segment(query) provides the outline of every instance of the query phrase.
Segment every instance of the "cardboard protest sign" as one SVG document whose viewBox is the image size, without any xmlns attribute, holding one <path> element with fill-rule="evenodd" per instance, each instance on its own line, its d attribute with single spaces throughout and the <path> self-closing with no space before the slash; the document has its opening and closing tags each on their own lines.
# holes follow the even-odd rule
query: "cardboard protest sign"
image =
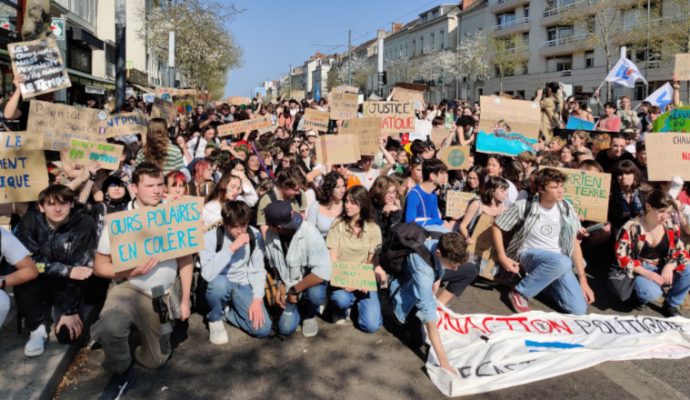
<svg viewBox="0 0 690 400">
<path fill-rule="evenodd" d="M 107 123 L 106 137 L 108 138 L 125 135 L 139 134 L 143 137 L 147 134 L 148 119 L 144 114 L 137 112 L 113 114 L 108 118 Z"/>
<path fill-rule="evenodd" d="M 381 118 L 377 117 L 373 117 L 369 118 L 364 118 L 348 120 L 344 122 L 342 127 L 340 130 L 340 134 L 349 134 L 358 136 L 360 155 L 376 155 L 379 151 L 379 139 L 381 136 Z"/>
<path fill-rule="evenodd" d="M 218 126 L 217 129 L 219 137 L 240 135 L 240 134 L 272 126 L 271 116 L 265 116 L 257 118 L 235 122 Z"/>
<path fill-rule="evenodd" d="M 481 110 L 481 118 L 479 124 L 479 129 L 488 132 L 492 132 L 498 129 L 510 133 L 516 133 L 530 139 L 538 139 L 539 131 L 541 127 L 541 110 L 539 104 L 530 101 L 509 99 L 497 96 L 480 96 Z"/>
<path fill-rule="evenodd" d="M 567 130 L 578 130 L 591 131 L 595 130 L 595 123 L 575 117 L 570 116 L 568 120 L 566 127 Z"/>
<path fill-rule="evenodd" d="M 64 151 L 61 155 L 69 161 L 76 163 L 87 165 L 98 162 L 102 169 L 111 170 L 117 170 L 119 166 L 120 160 L 125 146 L 103 142 L 95 142 L 77 139 L 71 139 L 70 148 Z"/>
<path fill-rule="evenodd" d="M 673 76 L 679 81 L 690 81 L 690 53 L 681 53 L 675 55 L 675 60 Z"/>
<path fill-rule="evenodd" d="M 358 94 L 359 90 L 358 88 L 353 86 L 347 85 L 340 85 L 332 89 L 331 93 L 343 93 Z"/>
<path fill-rule="evenodd" d="M 440 151 L 437 157 L 439 159 L 445 163 L 449 170 L 461 170 L 469 168 L 470 150 L 469 146 L 447 146 Z"/>
<path fill-rule="evenodd" d="M 107 137 L 107 130 L 108 112 L 101 110 L 75 107 L 49 102 L 31 100 L 27 125 L 27 130 L 33 134 L 39 134 L 44 136 L 44 149 L 60 151 L 68 147 L 72 138 L 95 141 L 104 141 Z"/>
<path fill-rule="evenodd" d="M 422 110 L 426 109 L 426 104 L 424 99 L 424 95 L 423 91 L 414 90 L 405 88 L 398 87 L 394 87 L 391 93 L 390 98 L 395 101 L 404 102 L 411 102 L 413 105 L 415 110 Z"/>
<path fill-rule="evenodd" d="M 49 185 L 48 173 L 46 167 L 46 162 L 43 149 L 43 136 L 29 133 L 30 132 L 0 132 L 0 203 L 20 202 L 37 200 L 39 193 Z"/>
<path fill-rule="evenodd" d="M 227 98 L 227 103 L 230 105 L 234 105 L 238 106 L 243 105 L 247 105 L 251 103 L 251 99 L 247 97 L 239 96 L 231 96 Z"/>
<path fill-rule="evenodd" d="M 54 38 L 48 38 L 25 42 L 7 44 L 14 75 L 24 75 L 26 81 L 20 84 L 20 91 L 23 98 L 27 99 L 66 88 L 71 87 L 71 83 L 63 62 L 61 54 Z"/>
<path fill-rule="evenodd" d="M 318 131 L 327 132 L 330 118 L 328 112 L 318 111 L 313 109 L 307 108 L 304 113 L 304 130 L 314 130 Z"/>
<path fill-rule="evenodd" d="M 415 119 L 415 128 L 413 132 L 410 132 L 409 140 L 412 141 L 417 139 L 425 141 L 429 138 L 432 133 L 432 122 L 428 120 Z"/>
<path fill-rule="evenodd" d="M 556 169 L 564 173 L 567 178 L 565 184 L 565 198 L 570 201 L 578 216 L 582 217 L 585 221 L 602 222 L 607 222 L 608 204 L 611 185 L 611 174 L 585 171 L 574 169 L 548 167 Z"/>
<path fill-rule="evenodd" d="M 151 113 L 151 118 L 161 118 L 166 120 L 168 126 L 174 125 L 177 113 L 177 109 L 175 105 L 171 102 L 164 100 L 160 98 L 156 97 L 153 102 Z"/>
<path fill-rule="evenodd" d="M 132 269 L 155 256 L 161 261 L 169 260 L 196 253 L 204 248 L 203 234 L 204 230 L 201 215 L 203 208 L 203 198 L 197 197 L 186 197 L 181 200 L 170 202 L 154 207 L 145 207 L 106 215 L 105 228 L 108 232 L 114 269 L 116 273 Z"/>
<path fill-rule="evenodd" d="M 458 219 L 464 216 L 466 210 L 468 205 L 471 200 L 476 198 L 478 196 L 474 193 L 469 192 L 453 191 L 448 191 L 446 194 L 446 210 L 445 215 L 450 218 L 454 219 Z"/>
<path fill-rule="evenodd" d="M 675 133 L 667 133 L 665 134 L 647 134 L 645 138 L 648 164 L 648 177 L 649 181 L 669 181 L 675 176 L 679 176 L 686 181 L 690 180 L 690 135 Z"/>
<path fill-rule="evenodd" d="M 537 143 L 537 139 L 532 139 L 516 133 L 497 132 L 487 133 L 481 131 L 477 134 L 476 141 L 476 151 L 491 154 L 499 154 L 512 156 L 516 156 L 522 152 L 527 151 L 534 152 L 532 146 Z"/>
<path fill-rule="evenodd" d="M 336 93 L 332 92 L 330 95 L 329 106 L 330 104 L 330 119 L 337 120 L 347 120 L 357 118 L 358 102 L 358 95 L 354 93 Z"/>
<path fill-rule="evenodd" d="M 338 287 L 358 290 L 377 291 L 377 283 L 372 264 L 359 264 L 343 262 L 332 262 L 332 273 L 330 281 L 331 285 Z"/>
<path fill-rule="evenodd" d="M 655 132 L 671 132 L 686 133 L 690 132 L 690 106 L 676 108 L 662 114 L 654 121 L 652 131 Z"/>
<path fill-rule="evenodd" d="M 401 132 L 411 132 L 415 131 L 415 118 L 414 107 L 412 103 L 392 102 L 382 102 L 366 101 L 364 104 L 364 117 L 382 117 L 381 133 L 386 134 L 397 134 Z"/>
<path fill-rule="evenodd" d="M 494 260 L 493 253 L 493 239 L 491 229 L 494 219 L 486 214 L 482 213 L 479 218 L 475 226 L 473 233 L 471 237 L 472 243 L 467 246 L 467 253 L 471 256 L 469 261 L 479 263 L 480 267 L 480 271 L 479 275 L 486 279 L 493 281 L 499 267 Z"/>
<path fill-rule="evenodd" d="M 354 135 L 346 135 L 341 134 L 337 135 L 324 135 L 319 137 L 315 144 L 316 161 L 321 164 L 347 164 L 354 163 L 360 160 L 358 137 Z"/>
</svg>

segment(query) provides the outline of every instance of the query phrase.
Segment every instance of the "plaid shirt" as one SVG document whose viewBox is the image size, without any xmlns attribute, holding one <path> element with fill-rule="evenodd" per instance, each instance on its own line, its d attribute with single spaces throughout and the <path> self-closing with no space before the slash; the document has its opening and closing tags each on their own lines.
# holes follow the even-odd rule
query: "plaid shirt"
<svg viewBox="0 0 690 400">
<path fill-rule="evenodd" d="M 524 220 L 525 208 L 529 200 L 520 200 L 515 203 L 507 210 L 496 218 L 495 223 L 503 232 L 511 232 L 515 226 L 522 225 L 512 237 L 506 249 L 506 255 L 513 260 L 517 259 L 518 251 L 520 247 L 534 227 L 539 218 L 539 197 L 535 196 L 531 202 L 531 209 Z M 560 223 L 559 246 L 563 254 L 572 257 L 573 248 L 573 244 L 577 234 L 581 226 L 578 218 L 572 206 L 564 200 L 556 204 L 560 211 Z"/>
</svg>

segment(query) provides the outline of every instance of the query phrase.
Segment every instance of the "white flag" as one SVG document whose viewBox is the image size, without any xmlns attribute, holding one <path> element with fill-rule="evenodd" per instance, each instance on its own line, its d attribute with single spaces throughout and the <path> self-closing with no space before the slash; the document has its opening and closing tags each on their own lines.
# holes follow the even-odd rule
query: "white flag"
<svg viewBox="0 0 690 400">
<path fill-rule="evenodd" d="M 630 88 L 634 88 L 636 80 L 640 79 L 646 83 L 645 79 L 632 61 L 624 57 L 622 57 L 616 64 L 605 79 L 607 81 L 617 83 Z"/>
<path fill-rule="evenodd" d="M 655 91 L 651 94 L 644 100 L 650 103 L 655 106 L 657 106 L 663 110 L 665 109 L 668 104 L 672 101 L 673 93 L 673 88 L 671 84 L 667 82 L 667 83 Z"/>
</svg>

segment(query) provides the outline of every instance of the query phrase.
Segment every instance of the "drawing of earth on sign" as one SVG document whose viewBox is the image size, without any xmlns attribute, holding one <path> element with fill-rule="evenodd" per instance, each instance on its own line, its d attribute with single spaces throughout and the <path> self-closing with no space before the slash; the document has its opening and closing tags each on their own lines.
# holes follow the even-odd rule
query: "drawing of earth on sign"
<svg viewBox="0 0 690 400">
<path fill-rule="evenodd" d="M 451 151 L 448 154 L 447 160 L 449 165 L 448 166 L 452 168 L 458 168 L 462 166 L 465 161 L 465 156 L 463 152 L 459 150 L 455 149 Z"/>
<path fill-rule="evenodd" d="M 490 133 L 480 131 L 477 136 L 476 143 L 476 148 L 478 152 L 499 154 L 515 156 L 525 151 L 534 151 L 532 146 L 537 143 L 537 139 L 532 139 L 518 133 L 497 130 Z"/>
</svg>

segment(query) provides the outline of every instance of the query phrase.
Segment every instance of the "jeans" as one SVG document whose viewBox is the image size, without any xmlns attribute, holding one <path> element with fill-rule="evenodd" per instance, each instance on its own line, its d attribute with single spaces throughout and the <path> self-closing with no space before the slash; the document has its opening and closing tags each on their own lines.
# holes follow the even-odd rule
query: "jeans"
<svg viewBox="0 0 690 400">
<path fill-rule="evenodd" d="M 1 328 L 9 312 L 10 308 L 10 301 L 9 297 L 5 292 L 4 290 L 0 290 L 0 328 Z"/>
<path fill-rule="evenodd" d="M 446 284 L 445 289 L 456 297 L 460 297 L 466 288 L 468 286 L 476 279 L 479 274 L 479 264 L 471 262 L 467 262 L 459 266 L 457 270 L 445 270 L 441 281 Z"/>
<path fill-rule="evenodd" d="M 326 297 L 326 293 L 327 281 L 323 283 L 313 286 L 303 292 L 302 296 L 299 302 L 295 304 L 287 303 L 285 309 L 281 315 L 278 322 L 278 331 L 280 335 L 289 336 L 293 334 L 302 320 L 316 317 L 318 309 L 324 302 Z"/>
<path fill-rule="evenodd" d="M 681 306 L 690 288 L 690 264 L 686 264 L 685 269 L 681 272 L 675 271 L 673 275 L 673 283 L 665 296 L 665 300 L 667 304 L 673 307 L 677 307 Z M 647 303 L 656 300 L 664 295 L 662 287 L 656 283 L 638 274 L 634 280 L 634 291 L 638 299 L 643 303 Z M 642 266 L 648 270 L 661 274 L 661 268 L 657 268 L 656 266 L 645 261 Z"/>
<path fill-rule="evenodd" d="M 577 315 L 586 314 L 587 306 L 582 289 L 578 280 L 572 270 L 572 262 L 571 258 L 562 254 L 538 249 L 528 249 L 523 252 L 519 260 L 521 267 L 528 273 L 514 289 L 527 298 L 531 298 L 545 290 L 547 295 L 556 301 L 557 305 L 567 313 Z"/>
<path fill-rule="evenodd" d="M 356 303 L 358 314 L 357 326 L 363 331 L 367 333 L 374 333 L 382 326 L 383 322 L 381 311 L 381 307 L 377 292 L 369 291 L 366 293 L 359 291 L 349 292 L 342 289 L 337 289 L 332 292 L 330 298 L 336 313 L 341 317 L 345 317 L 347 310 Z"/>
<path fill-rule="evenodd" d="M 256 330 L 249 319 L 249 308 L 253 300 L 253 295 L 251 287 L 249 284 L 242 285 L 236 282 L 229 281 L 225 275 L 219 275 L 207 285 L 206 298 L 211 309 L 208 315 L 208 319 L 212 322 L 220 320 L 225 316 L 230 324 L 244 331 L 252 336 L 261 338 L 266 337 L 270 334 L 272 325 L 267 311 L 262 301 L 262 312 L 264 316 L 264 324 Z M 224 311 L 226 305 L 230 306 L 227 312 Z"/>
</svg>

